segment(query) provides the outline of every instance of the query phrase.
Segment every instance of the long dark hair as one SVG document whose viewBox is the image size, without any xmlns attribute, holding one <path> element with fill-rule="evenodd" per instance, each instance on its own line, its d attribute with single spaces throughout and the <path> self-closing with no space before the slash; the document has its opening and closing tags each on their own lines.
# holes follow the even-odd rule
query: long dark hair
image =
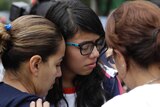
<svg viewBox="0 0 160 107">
<path fill-rule="evenodd" d="M 74 1 L 63 1 L 52 2 L 49 3 L 50 7 L 45 15 L 46 18 L 57 24 L 57 25 L 60 29 L 62 34 L 66 40 L 71 38 L 79 31 L 89 32 L 94 33 L 100 36 L 105 36 L 105 33 L 101 23 L 98 17 L 93 10 L 86 6 L 82 3 L 80 1 L 76 1 L 72 0 Z M 102 87 L 102 82 L 104 79 L 104 74 L 99 66 L 100 65 L 97 65 L 91 74 L 84 76 L 78 75 L 74 78 L 73 83 L 76 88 L 76 95 L 77 93 L 76 101 L 77 107 L 99 107 L 102 105 L 109 95 L 104 95 L 107 94 Z M 63 94 L 62 77 L 58 78 L 56 83 L 54 84 L 53 89 L 50 90 L 46 98 L 50 103 L 54 103 L 55 107 L 59 106 L 58 105 L 59 101 L 63 99 L 66 103 L 68 106 L 68 104 Z"/>
</svg>

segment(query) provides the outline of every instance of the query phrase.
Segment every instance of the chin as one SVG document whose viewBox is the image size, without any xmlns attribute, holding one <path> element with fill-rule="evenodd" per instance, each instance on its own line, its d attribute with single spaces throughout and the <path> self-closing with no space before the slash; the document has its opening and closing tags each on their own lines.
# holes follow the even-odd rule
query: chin
<svg viewBox="0 0 160 107">
<path fill-rule="evenodd" d="M 47 96 L 48 92 L 48 91 L 44 93 L 42 97 L 43 97 Z"/>
<path fill-rule="evenodd" d="M 47 96 L 49 90 L 50 89 L 46 90 L 41 93 L 41 97 L 43 97 Z"/>
<path fill-rule="evenodd" d="M 84 75 L 88 75 L 94 70 L 90 70 L 83 72 L 79 75 L 81 75 L 86 76 Z"/>
</svg>

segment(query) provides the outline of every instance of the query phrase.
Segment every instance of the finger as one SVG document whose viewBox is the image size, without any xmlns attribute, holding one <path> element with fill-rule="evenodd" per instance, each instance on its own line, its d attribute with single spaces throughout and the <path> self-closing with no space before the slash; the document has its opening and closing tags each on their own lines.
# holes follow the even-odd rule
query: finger
<svg viewBox="0 0 160 107">
<path fill-rule="evenodd" d="M 50 103 L 47 101 L 46 100 L 43 104 L 43 107 L 50 107 Z"/>
<path fill-rule="evenodd" d="M 38 99 L 36 102 L 36 107 L 42 107 L 42 99 Z"/>
<path fill-rule="evenodd" d="M 30 107 L 35 107 L 35 102 L 33 101 L 30 103 Z"/>
</svg>

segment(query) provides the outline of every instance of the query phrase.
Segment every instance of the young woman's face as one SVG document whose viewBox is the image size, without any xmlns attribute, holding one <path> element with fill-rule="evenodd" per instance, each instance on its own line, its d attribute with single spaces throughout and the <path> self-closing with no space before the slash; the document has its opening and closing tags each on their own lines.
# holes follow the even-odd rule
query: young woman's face
<svg viewBox="0 0 160 107">
<path fill-rule="evenodd" d="M 38 75 L 39 75 L 37 85 L 36 83 L 37 90 L 36 90 L 39 96 L 46 96 L 48 92 L 48 90 L 52 88 L 53 84 L 55 83 L 55 79 L 58 77 L 60 77 L 62 75 L 60 66 L 61 64 L 61 62 L 65 52 L 65 44 L 63 40 L 60 45 L 57 53 L 49 57 L 47 62 L 42 62 L 40 70 Z"/>
<path fill-rule="evenodd" d="M 86 47 L 87 49 L 87 46 L 83 46 L 85 47 L 82 53 L 82 50 L 80 53 L 80 48 L 75 46 L 67 45 L 66 47 L 66 51 L 65 56 L 63 62 L 63 67 L 65 67 L 61 69 L 65 72 L 65 71 L 80 75 L 86 75 L 90 74 L 95 67 L 96 67 L 96 63 L 97 59 L 99 56 L 99 52 L 96 47 L 95 45 L 92 52 L 91 50 L 91 53 L 87 55 L 83 55 L 81 54 L 86 54 L 85 49 Z M 100 36 L 92 33 L 84 32 L 78 32 L 74 37 L 66 41 L 66 43 L 82 44 L 87 41 L 92 41 L 90 42 L 96 43 L 94 42 L 100 38 Z"/>
</svg>

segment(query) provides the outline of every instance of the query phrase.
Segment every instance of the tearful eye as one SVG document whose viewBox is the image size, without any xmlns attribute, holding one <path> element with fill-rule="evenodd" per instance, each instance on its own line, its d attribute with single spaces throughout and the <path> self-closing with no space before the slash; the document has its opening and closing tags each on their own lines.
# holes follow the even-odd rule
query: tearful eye
<svg viewBox="0 0 160 107">
<path fill-rule="evenodd" d="M 86 44 L 82 46 L 83 51 L 84 50 L 88 50 L 91 46 L 93 44 Z"/>
<path fill-rule="evenodd" d="M 56 67 L 59 67 L 61 65 L 56 65 Z"/>
<path fill-rule="evenodd" d="M 61 62 L 57 64 L 56 67 L 60 67 L 61 66 Z"/>
</svg>

